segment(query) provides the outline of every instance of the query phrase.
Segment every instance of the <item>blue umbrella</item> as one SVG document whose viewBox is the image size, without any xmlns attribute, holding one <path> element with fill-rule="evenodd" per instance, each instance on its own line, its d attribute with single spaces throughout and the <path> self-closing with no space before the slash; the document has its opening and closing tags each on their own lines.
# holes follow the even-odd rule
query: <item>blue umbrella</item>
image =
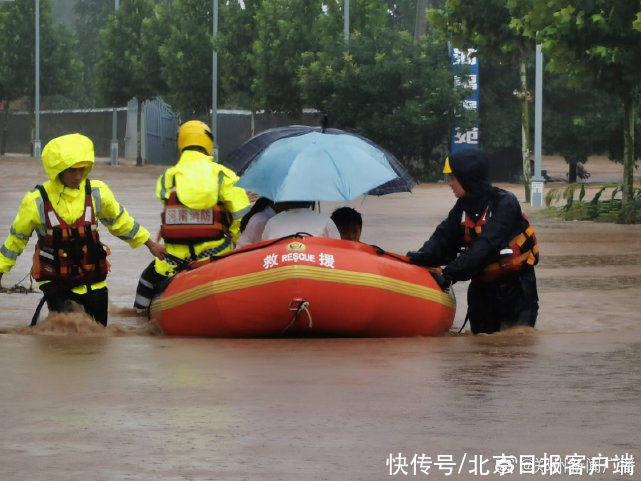
<svg viewBox="0 0 641 481">
<path fill-rule="evenodd" d="M 391 153 L 364 137 L 336 129 L 323 129 L 316 127 L 294 125 L 269 129 L 253 137 L 229 154 L 223 163 L 238 173 L 242 179 L 240 185 L 259 194 L 266 192 L 267 184 L 272 195 L 275 195 L 275 182 L 284 181 L 287 173 L 287 183 L 292 181 L 299 186 L 295 192 L 296 196 L 305 194 L 305 198 L 296 200 L 333 200 L 340 201 L 356 197 L 363 194 L 380 195 L 395 192 L 410 192 L 414 184 L 413 180 L 407 171 Z M 269 167 L 263 171 L 255 171 L 250 175 L 249 168 L 263 159 L 263 155 L 270 151 L 269 155 L 286 144 L 289 155 L 300 153 L 302 159 L 318 158 L 322 150 L 326 159 L 334 158 L 333 167 L 327 169 L 333 162 L 315 164 L 298 159 L 294 169 L 280 157 L 277 166 Z M 395 174 L 388 180 L 380 183 L 383 174 L 380 168 L 381 163 L 391 168 Z M 283 184 L 279 195 L 293 195 L 290 187 L 285 188 Z M 312 181 L 309 189 L 304 192 L 305 180 Z M 362 192 L 366 184 L 374 186 Z M 323 197 L 312 198 L 315 192 Z M 359 149 L 356 155 L 349 149 Z M 333 168 L 335 172 L 332 177 L 329 173 Z M 284 150 L 277 151 L 282 154 Z"/>
<path fill-rule="evenodd" d="M 397 177 L 397 175 L 386 160 L 385 154 L 360 138 L 346 134 L 330 135 L 315 131 L 298 136 L 282 138 L 274 142 L 258 155 L 242 175 L 237 185 L 278 202 L 291 201 L 349 201 Z"/>
</svg>

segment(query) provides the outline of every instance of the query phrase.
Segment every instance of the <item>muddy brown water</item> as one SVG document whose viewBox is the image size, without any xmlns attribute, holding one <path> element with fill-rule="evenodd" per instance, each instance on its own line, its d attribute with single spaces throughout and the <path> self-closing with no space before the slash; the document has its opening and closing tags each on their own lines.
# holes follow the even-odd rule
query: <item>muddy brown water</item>
<svg viewBox="0 0 641 481">
<path fill-rule="evenodd" d="M 26 328 L 40 296 L 36 294 L 0 294 L 0 480 L 370 480 L 402 478 L 447 479 L 579 479 L 639 479 L 641 371 L 641 227 L 546 219 L 524 203 L 535 227 L 543 254 L 537 271 L 541 308 L 536 329 L 518 329 L 489 336 L 447 335 L 437 338 L 383 339 L 268 339 L 232 340 L 165 338 L 130 308 L 139 273 L 152 260 L 145 247 L 135 250 L 101 230 L 113 253 L 110 279 L 110 325 L 106 330 L 86 320 L 82 313 L 51 316 L 35 329 Z M 419 185 L 413 193 L 361 199 L 350 203 L 364 214 L 363 241 L 400 253 L 419 247 L 454 201 L 447 185 Z M 155 234 L 161 209 L 152 193 L 159 166 L 135 167 L 130 161 L 111 168 L 102 158 L 91 177 L 107 181 L 124 207 Z M 3 240 L 23 195 L 45 176 L 38 162 L 27 158 L 0 158 L 5 181 L 0 189 L 0 224 Z M 33 240 L 12 272 L 2 278 L 5 287 L 20 281 L 28 273 Z M 455 329 L 461 325 L 465 310 L 465 283 L 455 285 L 458 302 Z M 599 176 L 616 176 L 620 166 L 594 165 Z M 502 467 L 512 464 L 515 474 L 500 476 Z M 521 197 L 521 186 L 505 185 Z M 334 204 L 323 204 L 322 211 L 330 213 Z M 533 459 L 536 474 L 528 474 Z"/>
</svg>

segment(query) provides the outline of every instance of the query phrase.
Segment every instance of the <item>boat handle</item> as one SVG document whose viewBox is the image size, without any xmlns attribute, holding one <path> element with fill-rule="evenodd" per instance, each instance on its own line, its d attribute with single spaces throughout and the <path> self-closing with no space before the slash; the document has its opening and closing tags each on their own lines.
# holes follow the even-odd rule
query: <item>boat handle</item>
<svg viewBox="0 0 641 481">
<path fill-rule="evenodd" d="M 292 318 L 288 324 L 280 333 L 284 333 L 297 321 L 299 316 L 302 311 L 306 312 L 309 320 L 308 328 L 312 328 L 313 325 L 311 313 L 309 310 L 309 301 L 302 299 L 292 299 L 289 304 L 288 310 L 295 312 Z"/>
</svg>

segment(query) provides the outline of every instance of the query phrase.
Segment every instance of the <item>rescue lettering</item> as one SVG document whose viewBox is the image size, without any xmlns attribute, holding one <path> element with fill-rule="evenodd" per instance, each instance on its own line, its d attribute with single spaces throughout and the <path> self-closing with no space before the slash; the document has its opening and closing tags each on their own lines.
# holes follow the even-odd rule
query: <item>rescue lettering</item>
<svg viewBox="0 0 641 481">
<path fill-rule="evenodd" d="M 300 252 L 292 252 L 281 255 L 281 262 L 305 262 L 316 263 L 316 255 L 312 254 Z"/>
</svg>

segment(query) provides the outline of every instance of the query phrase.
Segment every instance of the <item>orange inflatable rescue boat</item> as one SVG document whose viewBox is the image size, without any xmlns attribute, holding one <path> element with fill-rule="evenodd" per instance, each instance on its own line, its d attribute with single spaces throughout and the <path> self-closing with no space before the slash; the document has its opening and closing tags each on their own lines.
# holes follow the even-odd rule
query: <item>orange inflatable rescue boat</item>
<svg viewBox="0 0 641 481">
<path fill-rule="evenodd" d="M 424 268 L 409 264 L 406 257 L 384 251 L 374 246 L 352 241 L 298 235 L 247 246 L 200 266 L 177 274 L 162 294 L 151 305 L 151 316 L 166 335 L 240 338 L 286 336 L 403 337 L 440 335 L 450 330 L 455 314 L 455 298 L 442 290 L 429 272 Z"/>
</svg>

